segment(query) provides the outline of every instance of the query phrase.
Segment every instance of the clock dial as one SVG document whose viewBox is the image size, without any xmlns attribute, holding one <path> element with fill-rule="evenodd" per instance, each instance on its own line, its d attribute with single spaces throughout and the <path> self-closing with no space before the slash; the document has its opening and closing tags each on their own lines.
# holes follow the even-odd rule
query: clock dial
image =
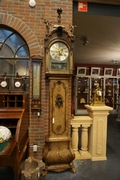
<svg viewBox="0 0 120 180">
<path fill-rule="evenodd" d="M 7 82 L 6 81 L 2 81 L 1 83 L 1 87 L 6 87 L 7 86 Z"/>
<path fill-rule="evenodd" d="M 15 82 L 15 87 L 20 87 L 21 85 L 22 84 L 18 81 Z"/>
<path fill-rule="evenodd" d="M 62 42 L 57 42 L 53 44 L 50 48 L 50 54 L 53 59 L 57 61 L 62 61 L 66 60 L 69 54 L 69 50 L 67 46 L 65 46 L 67 45 Z"/>
</svg>

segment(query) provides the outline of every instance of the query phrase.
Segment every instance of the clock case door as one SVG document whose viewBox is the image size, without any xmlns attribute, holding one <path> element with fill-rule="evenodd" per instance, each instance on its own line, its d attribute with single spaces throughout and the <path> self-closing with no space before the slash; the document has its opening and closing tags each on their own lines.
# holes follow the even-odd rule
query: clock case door
<svg viewBox="0 0 120 180">
<path fill-rule="evenodd" d="M 60 137 L 64 139 L 67 135 L 67 137 L 69 136 L 68 131 L 69 124 L 68 119 L 69 119 L 68 114 L 69 114 L 68 109 L 69 109 L 68 105 L 69 99 L 69 79 L 64 79 L 56 78 L 54 79 L 50 78 L 50 112 L 50 136 L 56 138 Z"/>
<path fill-rule="evenodd" d="M 46 62 L 46 75 L 50 76 L 51 75 L 56 75 L 56 74 L 60 76 L 61 75 L 72 75 L 73 73 L 73 43 L 74 41 L 72 37 L 68 35 L 68 33 L 67 32 L 63 30 L 63 32 L 61 36 L 59 37 L 57 33 L 57 30 L 56 30 L 52 32 L 50 36 L 47 36 L 49 37 L 45 39 L 45 54 L 46 58 L 45 56 Z M 65 61 L 64 60 L 62 61 L 53 60 L 50 54 L 50 47 L 55 43 L 62 43 L 66 45 L 68 49 L 69 53 L 69 55 Z"/>
</svg>

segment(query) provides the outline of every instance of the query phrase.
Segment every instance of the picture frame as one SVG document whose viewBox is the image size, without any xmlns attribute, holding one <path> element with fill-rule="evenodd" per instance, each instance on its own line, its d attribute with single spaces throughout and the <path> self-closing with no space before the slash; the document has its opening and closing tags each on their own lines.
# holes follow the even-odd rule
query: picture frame
<svg viewBox="0 0 120 180">
<path fill-rule="evenodd" d="M 112 76 L 113 74 L 113 68 L 105 68 L 104 71 L 104 76 Z"/>
<path fill-rule="evenodd" d="M 120 76 L 120 68 L 118 68 L 116 74 L 116 76 Z"/>
<path fill-rule="evenodd" d="M 86 67 L 77 67 L 77 75 L 86 75 Z"/>
<path fill-rule="evenodd" d="M 91 75 L 94 76 L 99 76 L 100 74 L 100 68 L 96 67 L 92 67 L 91 70 Z"/>
</svg>

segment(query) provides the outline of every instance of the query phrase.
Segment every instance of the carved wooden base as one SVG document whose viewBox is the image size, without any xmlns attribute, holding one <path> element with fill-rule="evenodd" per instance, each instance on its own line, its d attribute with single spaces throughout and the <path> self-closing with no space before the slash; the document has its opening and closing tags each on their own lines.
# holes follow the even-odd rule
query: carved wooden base
<svg viewBox="0 0 120 180">
<path fill-rule="evenodd" d="M 59 172 L 65 171 L 65 170 L 69 169 L 72 171 L 70 172 L 76 173 L 76 168 L 74 166 L 73 162 L 69 164 L 57 164 L 48 166 L 46 165 L 41 174 L 42 176 L 46 176 L 48 172 L 48 171 Z"/>
<path fill-rule="evenodd" d="M 64 140 L 60 140 L 53 142 L 46 142 L 46 144 L 44 148 L 43 155 L 43 161 L 45 164 L 45 168 L 42 173 L 42 176 L 44 176 L 49 172 L 47 171 L 61 172 L 68 169 L 72 169 L 71 170 L 74 174 L 76 171 L 76 170 L 72 161 L 74 160 L 75 156 L 70 146 L 70 142 L 68 139 L 67 142 L 64 138 Z"/>
</svg>

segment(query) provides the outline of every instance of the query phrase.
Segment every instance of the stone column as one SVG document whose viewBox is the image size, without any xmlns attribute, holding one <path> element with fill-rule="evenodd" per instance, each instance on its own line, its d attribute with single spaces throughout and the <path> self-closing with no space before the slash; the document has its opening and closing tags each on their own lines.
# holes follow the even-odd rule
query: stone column
<svg viewBox="0 0 120 180">
<path fill-rule="evenodd" d="M 87 150 L 88 144 L 88 126 L 89 128 L 92 124 L 92 118 L 88 116 L 73 116 L 75 117 L 71 120 L 72 132 L 72 147 L 75 154 L 75 159 L 91 159 L 91 155 L 90 154 Z M 78 137 L 78 129 L 81 125 L 82 127 L 82 140 L 81 137 Z M 78 151 L 78 140 L 79 142 L 81 138 L 82 144 L 82 150 Z"/>
<path fill-rule="evenodd" d="M 91 159 L 94 161 L 102 160 L 106 160 L 107 159 L 106 155 L 107 133 L 107 116 L 109 115 L 109 111 L 114 109 L 108 106 L 93 106 L 85 105 L 85 106 L 87 109 L 89 115 L 93 120 L 92 126 L 91 126 L 89 134 L 89 151 L 92 157 Z"/>
<path fill-rule="evenodd" d="M 72 150 L 73 148 L 74 153 L 78 152 L 78 130 L 79 126 L 75 127 L 72 127 Z"/>
<path fill-rule="evenodd" d="M 81 139 L 81 148 L 80 153 L 82 156 L 86 156 L 86 154 L 88 158 L 90 155 L 88 152 L 88 129 L 90 126 L 91 125 L 86 125 L 82 124 L 82 128 Z"/>
</svg>

